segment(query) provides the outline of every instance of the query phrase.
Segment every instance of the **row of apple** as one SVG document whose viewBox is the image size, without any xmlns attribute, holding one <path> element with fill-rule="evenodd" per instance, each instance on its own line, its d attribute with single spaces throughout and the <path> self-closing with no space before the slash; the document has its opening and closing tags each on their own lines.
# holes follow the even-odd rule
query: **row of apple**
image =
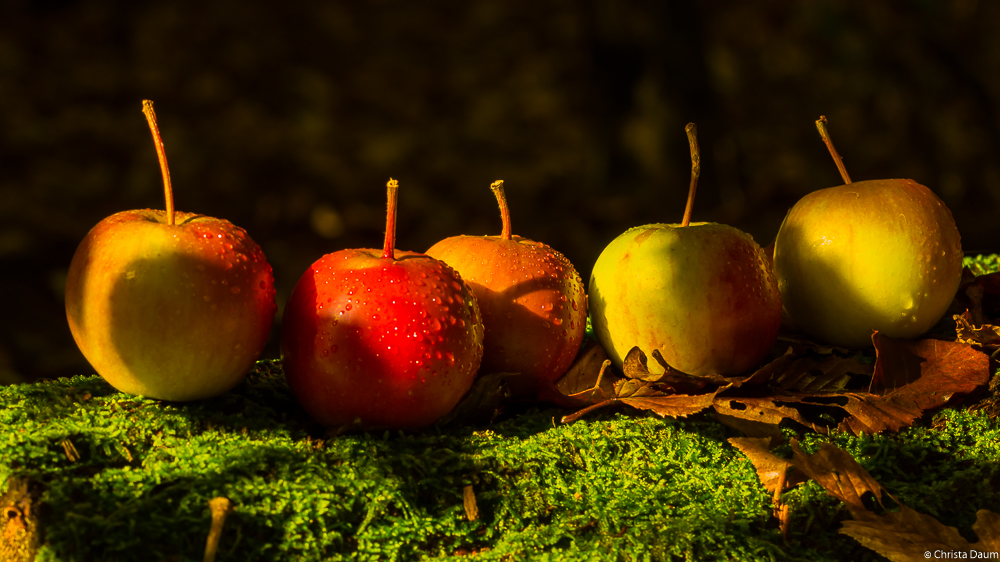
<svg viewBox="0 0 1000 562">
<path fill-rule="evenodd" d="M 587 292 L 572 263 L 550 246 L 514 235 L 501 181 L 491 186 L 501 209 L 503 230 L 500 236 L 456 236 L 437 243 L 424 254 L 395 250 L 396 180 L 389 180 L 386 235 L 382 249 L 347 249 L 322 256 L 299 279 L 284 310 L 280 340 L 284 369 L 294 395 L 309 414 L 322 425 L 412 429 L 427 426 L 454 408 L 480 372 L 519 372 L 526 381 L 555 381 L 567 370 L 581 347 L 589 311 L 596 337 L 619 368 L 629 348 L 658 349 L 670 366 L 691 374 L 736 374 L 755 367 L 772 347 L 782 321 L 836 346 L 869 346 L 873 328 L 895 337 L 919 336 L 942 316 L 958 288 L 962 255 L 959 236 L 950 212 L 930 190 L 908 179 L 851 183 L 820 119 L 817 124 L 845 179 L 845 185 L 810 193 L 792 208 L 776 236 L 773 261 L 749 235 L 726 225 L 690 222 L 700 166 L 694 125 L 687 126 L 693 162 L 687 209 L 681 224 L 652 224 L 631 229 L 609 243 L 596 262 Z M 95 370 L 119 391 L 168 400 L 196 400 L 224 393 L 241 381 L 265 346 L 276 310 L 272 270 L 260 248 L 243 230 L 224 220 L 174 210 L 168 165 L 150 101 L 143 101 L 163 175 L 167 210 L 127 210 L 102 220 L 82 240 L 70 266 L 66 292 L 67 318 L 76 343 Z"/>
</svg>

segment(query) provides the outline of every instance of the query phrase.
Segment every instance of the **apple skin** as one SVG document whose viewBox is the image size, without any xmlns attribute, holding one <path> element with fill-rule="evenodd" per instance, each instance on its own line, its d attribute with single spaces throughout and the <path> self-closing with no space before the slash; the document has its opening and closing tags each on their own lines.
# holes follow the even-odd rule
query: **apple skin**
<svg viewBox="0 0 1000 562">
<path fill-rule="evenodd" d="M 700 222 L 682 226 L 675 224 L 651 224 L 630 229 L 611 242 L 603 251 L 594 266 L 589 288 L 591 321 L 596 336 L 617 368 L 621 370 L 624 357 L 633 346 L 639 346 L 646 354 L 657 348 L 671 367 L 692 375 L 729 375 L 742 373 L 757 365 L 769 351 L 776 340 L 781 320 L 781 302 L 776 283 L 763 251 L 748 234 L 726 225 Z M 662 372 L 662 368 L 650 361 L 651 372 Z"/>
<path fill-rule="evenodd" d="M 861 181 L 811 192 L 796 203 L 786 216 L 779 230 L 774 247 L 774 270 L 791 325 L 829 344 L 846 347 L 872 347 L 872 330 L 897 338 L 913 338 L 922 335 L 940 319 L 953 300 L 961 279 L 963 253 L 959 234 L 949 208 L 929 189 L 911 179 Z"/>
<path fill-rule="evenodd" d="M 121 392 L 172 401 L 198 400 L 223 394 L 241 381 L 257 359 L 268 341 L 276 307 L 272 270 L 259 246 L 240 228 L 224 220 L 190 213 L 175 212 L 176 225 L 167 225 L 166 212 L 148 209 L 119 212 L 99 222 L 85 237 L 76 250 L 68 272 L 65 297 L 67 317 L 73 337 L 85 357 L 103 378 Z"/>
<path fill-rule="evenodd" d="M 309 415 L 323 426 L 338 428 L 353 425 L 365 429 L 417 429 L 428 426 L 453 409 L 473 383 L 482 358 L 483 324 L 473 292 L 450 266 L 423 254 L 394 250 L 394 259 L 383 258 L 383 249 L 349 249 L 327 254 L 315 262 L 301 277 L 290 296 L 283 315 L 280 341 L 285 372 L 292 392 Z"/>
<path fill-rule="evenodd" d="M 520 373 L 530 380 L 545 380 L 554 382 L 567 371 L 581 348 L 586 328 L 587 302 L 583 283 L 575 268 L 564 256 L 547 245 L 517 236 L 507 240 L 500 236 L 456 236 L 438 242 L 427 251 L 428 255 L 444 261 L 460 272 L 474 293 L 481 311 L 485 330 L 483 359 L 481 369 L 485 373 Z"/>
</svg>

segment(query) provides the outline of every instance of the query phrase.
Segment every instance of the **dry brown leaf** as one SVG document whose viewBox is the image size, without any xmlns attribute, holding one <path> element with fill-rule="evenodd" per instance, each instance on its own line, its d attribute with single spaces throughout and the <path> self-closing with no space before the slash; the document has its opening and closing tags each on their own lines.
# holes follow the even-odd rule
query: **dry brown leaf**
<svg viewBox="0 0 1000 562">
<path fill-rule="evenodd" d="M 978 345 L 990 349 L 994 349 L 1000 346 L 1000 326 L 986 324 L 976 327 L 971 323 L 971 315 L 967 310 L 964 314 L 960 314 L 953 315 L 956 325 L 956 341 L 970 345 Z"/>
<path fill-rule="evenodd" d="M 843 501 L 855 519 L 867 520 L 877 516 L 863 504 L 862 496 L 867 493 L 872 493 L 876 501 L 882 506 L 883 488 L 852 456 L 831 443 L 823 443 L 815 454 L 806 454 L 799 448 L 797 440 L 791 440 L 794 458 L 792 465 L 825 488 L 828 493 Z"/>
<path fill-rule="evenodd" d="M 877 359 L 870 392 L 900 402 L 911 401 L 918 408 L 926 410 L 938 407 L 946 403 L 953 395 L 970 393 L 989 382 L 989 357 L 967 344 L 933 339 L 913 341 L 890 338 L 876 333 L 873 338 L 876 347 Z"/>
<path fill-rule="evenodd" d="M 783 419 L 791 419 L 818 432 L 825 432 L 824 428 L 818 426 L 804 417 L 799 410 L 793 407 L 776 404 L 774 397 L 769 396 L 761 397 L 749 397 L 719 396 L 714 402 L 713 407 L 717 413 L 746 420 L 770 424 L 777 426 Z"/>
<path fill-rule="evenodd" d="M 793 466 L 792 462 L 777 456 L 770 452 L 773 443 L 768 438 L 729 438 L 729 442 L 746 455 L 754 466 L 760 481 L 768 492 L 773 495 L 807 480 L 803 474 L 799 473 L 788 474 L 788 468 Z"/>
<path fill-rule="evenodd" d="M 712 413 L 713 417 L 721 423 L 738 431 L 747 437 L 752 438 L 763 438 L 775 445 L 784 442 L 784 436 L 779 426 L 775 424 L 766 423 L 733 416 L 722 413 L 716 408 Z"/>
<path fill-rule="evenodd" d="M 663 417 L 685 417 L 702 411 L 712 406 L 717 391 L 701 395 L 683 395 L 679 394 L 669 395 L 656 395 L 634 396 L 618 399 L 623 403 L 636 408 L 652 411 Z"/>
<path fill-rule="evenodd" d="M 977 513 L 977 521 L 973 524 L 972 529 L 980 540 L 971 546 L 982 552 L 1000 552 L 1000 515 L 987 510 L 979 510 Z"/>
<path fill-rule="evenodd" d="M 977 520 L 973 528 L 980 540 L 971 545 L 952 527 L 944 525 L 931 516 L 917 512 L 903 505 L 894 498 L 851 456 L 830 443 L 823 444 L 817 452 L 811 455 L 803 453 L 796 442 L 792 441 L 794 456 L 793 465 L 825 488 L 827 492 L 844 502 L 854 519 L 844 522 L 840 532 L 853 538 L 863 545 L 894 561 L 900 562 L 933 558 L 974 558 L 973 551 L 980 553 L 1000 552 L 1000 516 L 985 510 L 977 511 Z M 870 510 L 864 505 L 863 496 L 870 493 L 884 509 L 883 495 L 892 499 L 899 506 L 899 510 L 881 515 Z"/>
<path fill-rule="evenodd" d="M 920 513 L 902 505 L 900 511 L 880 516 L 871 513 L 871 518 L 863 520 L 844 521 L 840 532 L 853 538 L 866 547 L 896 562 L 908 562 L 928 558 L 925 553 L 935 553 L 963 551 L 967 554 L 972 546 L 960 535 L 955 527 L 945 526 L 931 516 Z"/>
<path fill-rule="evenodd" d="M 986 317 L 996 317 L 1000 311 L 1000 273 L 993 273 L 975 276 L 968 268 L 964 268 L 961 283 L 948 313 L 953 314 L 960 314 L 968 312 L 971 324 L 979 326 L 986 323 Z"/>
<path fill-rule="evenodd" d="M 614 394 L 614 383 L 619 378 L 608 371 L 601 377 L 602 366 L 607 359 L 606 351 L 595 341 L 591 341 L 581 351 L 573 365 L 554 385 L 558 393 L 563 396 L 570 396 L 580 401 L 584 404 L 591 404 L 612 398 Z M 597 390 L 589 395 L 585 391 Z"/>
<path fill-rule="evenodd" d="M 849 415 L 840 422 L 839 429 L 858 435 L 863 433 L 872 434 L 887 430 L 896 431 L 909 426 L 923 414 L 923 410 L 913 401 L 908 399 L 904 396 L 892 396 L 882 397 L 870 394 L 856 393 L 843 394 L 848 400 L 842 407 Z"/>
</svg>

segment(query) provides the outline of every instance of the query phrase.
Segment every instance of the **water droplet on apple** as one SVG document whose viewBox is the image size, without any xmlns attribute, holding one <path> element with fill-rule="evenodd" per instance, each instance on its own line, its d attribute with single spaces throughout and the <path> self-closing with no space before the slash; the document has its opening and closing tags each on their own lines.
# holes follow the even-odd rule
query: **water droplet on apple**
<svg viewBox="0 0 1000 562">
<path fill-rule="evenodd" d="M 345 309 L 349 311 L 350 310 L 352 309 L 352 304 L 349 302 L 345 305 Z"/>
<path fill-rule="evenodd" d="M 553 318 L 553 323 L 557 326 L 561 325 L 563 322 L 564 321 L 560 318 L 555 318 L 554 320 Z"/>
<path fill-rule="evenodd" d="M 135 278 L 136 274 L 134 270 L 128 270 L 125 275 L 126 279 L 131 280 Z"/>
<path fill-rule="evenodd" d="M 578 308 L 577 301 L 574 300 L 571 302 L 573 310 L 578 310 Z"/>
<path fill-rule="evenodd" d="M 378 321 L 379 319 L 379 315 L 377 314 L 373 314 L 372 316 L 372 320 L 374 321 Z"/>
<path fill-rule="evenodd" d="M 451 366 L 455 364 L 455 360 L 454 355 L 450 352 L 446 352 L 445 355 L 447 361 L 449 366 Z"/>
</svg>

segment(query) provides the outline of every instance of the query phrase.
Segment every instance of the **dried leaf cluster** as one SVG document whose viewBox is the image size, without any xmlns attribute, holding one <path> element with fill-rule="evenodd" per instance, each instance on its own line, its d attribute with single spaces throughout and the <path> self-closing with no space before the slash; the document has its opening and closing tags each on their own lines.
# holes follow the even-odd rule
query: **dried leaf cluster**
<svg viewBox="0 0 1000 562">
<path fill-rule="evenodd" d="M 671 368 L 656 349 L 649 353 L 664 371 L 651 373 L 645 352 L 636 346 L 626 355 L 621 376 L 602 371 L 595 357 L 601 352 L 596 344 L 582 354 L 582 358 L 549 392 L 548 399 L 580 409 L 562 420 L 570 423 L 594 410 L 614 404 L 623 404 L 664 416 L 681 417 L 705 411 L 750 436 L 779 437 L 778 424 L 788 419 L 814 431 L 825 432 L 833 427 L 854 434 L 896 431 L 911 425 L 927 411 L 941 407 L 957 396 L 972 394 L 990 381 L 990 354 L 1000 348 L 1000 325 L 995 323 L 1000 311 L 1000 274 L 974 275 L 966 268 L 962 284 L 949 313 L 954 327 L 944 319 L 940 325 L 945 334 L 914 341 L 892 338 L 873 332 L 874 352 L 834 348 L 813 343 L 797 335 L 784 333 L 776 345 L 772 360 L 754 372 L 741 376 L 694 377 Z"/>
<path fill-rule="evenodd" d="M 979 540 L 973 544 L 961 536 L 955 527 L 945 526 L 933 517 L 908 508 L 891 495 L 849 454 L 829 443 L 823 444 L 818 451 L 810 455 L 801 450 L 796 441 L 792 441 L 793 459 L 783 459 L 770 452 L 768 438 L 733 438 L 729 441 L 747 456 L 753 464 L 763 485 L 775 497 L 775 513 L 786 539 L 788 530 L 788 508 L 780 501 L 782 492 L 808 479 L 814 480 L 829 493 L 843 502 L 854 519 L 843 522 L 840 532 L 853 538 L 863 545 L 894 561 L 902 562 L 930 558 L 986 558 L 1000 551 L 1000 515 L 987 510 L 979 510 L 973 529 Z M 866 497 L 873 497 L 882 514 L 864 504 Z M 883 498 L 890 498 L 895 503 L 887 506 Z"/>
</svg>

